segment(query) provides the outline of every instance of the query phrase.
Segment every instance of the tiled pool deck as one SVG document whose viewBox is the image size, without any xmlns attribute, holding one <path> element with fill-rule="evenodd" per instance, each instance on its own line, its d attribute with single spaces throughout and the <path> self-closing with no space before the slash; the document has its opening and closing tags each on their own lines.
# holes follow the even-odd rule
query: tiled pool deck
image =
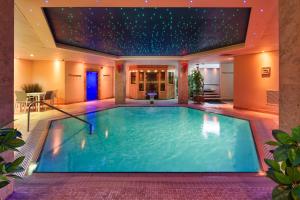
<svg viewBox="0 0 300 200">
<path fill-rule="evenodd" d="M 204 173 L 156 174 L 132 174 L 126 173 L 122 174 L 88 173 L 83 174 L 75 173 L 67 173 L 35 174 L 29 176 L 25 176 L 23 180 L 17 181 L 15 191 L 9 199 L 270 199 L 272 188 L 275 185 L 261 174 L 222 173 L 214 174 Z M 278 116 L 270 114 L 241 110 L 233 109 L 231 104 L 208 104 L 200 105 L 191 104 L 187 105 L 181 105 L 208 111 L 233 116 L 250 120 L 256 142 L 258 152 L 261 160 L 265 157 L 269 157 L 268 147 L 263 143 L 271 138 L 271 130 L 278 127 Z M 42 145 L 46 137 L 49 124 L 52 119 L 58 119 L 66 116 L 54 110 L 50 110 L 39 113 L 32 113 L 31 122 L 31 131 L 27 133 L 27 118 L 26 114 L 16 114 L 14 126 L 23 132 L 23 136 L 26 141 L 26 145 L 21 149 L 21 153 L 25 154 L 26 159 L 24 165 L 27 169 L 31 162 L 36 160 L 41 150 Z M 64 110 L 73 114 L 80 114 L 115 107 L 113 99 L 98 101 L 59 106 Z M 167 101 L 157 101 L 154 106 L 179 106 L 174 99 Z M 126 106 L 149 106 L 148 101 L 142 101 L 128 100 Z M 263 169 L 267 169 L 263 163 Z"/>
</svg>

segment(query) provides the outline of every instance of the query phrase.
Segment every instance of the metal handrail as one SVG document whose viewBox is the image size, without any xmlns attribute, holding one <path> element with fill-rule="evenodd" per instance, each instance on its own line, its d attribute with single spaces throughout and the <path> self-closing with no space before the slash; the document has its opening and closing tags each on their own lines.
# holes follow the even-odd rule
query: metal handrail
<svg viewBox="0 0 300 200">
<path fill-rule="evenodd" d="M 89 125 L 89 133 L 92 134 L 92 131 L 93 127 L 91 123 L 76 116 L 62 110 L 56 107 L 44 102 L 45 101 L 33 101 L 33 102 L 29 104 L 28 109 L 28 114 L 27 129 L 28 133 L 30 129 L 30 115 L 31 107 L 35 104 L 40 103 L 38 104 L 43 104 L 53 109 L 63 113 L 67 115 L 80 121 Z"/>
</svg>

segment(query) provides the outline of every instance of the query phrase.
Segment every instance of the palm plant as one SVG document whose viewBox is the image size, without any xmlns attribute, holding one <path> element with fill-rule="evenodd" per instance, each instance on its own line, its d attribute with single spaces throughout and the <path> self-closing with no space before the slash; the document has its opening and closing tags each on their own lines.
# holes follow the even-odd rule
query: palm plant
<svg viewBox="0 0 300 200">
<path fill-rule="evenodd" d="M 42 87 L 37 83 L 33 84 L 25 84 L 22 86 L 22 90 L 26 93 L 42 92 Z"/>
</svg>

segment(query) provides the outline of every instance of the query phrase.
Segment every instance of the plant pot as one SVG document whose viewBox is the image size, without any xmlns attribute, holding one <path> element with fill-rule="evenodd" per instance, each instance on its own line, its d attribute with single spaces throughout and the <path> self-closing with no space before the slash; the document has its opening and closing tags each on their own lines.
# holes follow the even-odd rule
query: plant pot
<svg viewBox="0 0 300 200">
<path fill-rule="evenodd" d="M 198 96 L 194 96 L 193 99 L 194 103 L 199 104 L 203 103 L 204 101 L 204 96 L 200 95 L 196 95 Z"/>
<path fill-rule="evenodd" d="M 14 161 L 14 152 L 9 150 L 9 151 L 4 152 L 0 154 L 0 155 L 6 162 L 10 162 Z"/>
<path fill-rule="evenodd" d="M 10 179 L 10 183 L 6 186 L 0 189 L 0 200 L 4 200 L 6 199 L 13 193 L 14 189 L 14 180 L 12 179 Z"/>
<path fill-rule="evenodd" d="M 6 186 L 0 189 L 0 200 L 4 200 L 8 198 L 13 192 L 14 188 L 14 180 L 12 179 L 10 179 L 10 183 Z M 14 152 L 12 151 L 8 151 L 1 153 L 1 157 L 7 162 L 12 162 L 14 159 Z"/>
</svg>

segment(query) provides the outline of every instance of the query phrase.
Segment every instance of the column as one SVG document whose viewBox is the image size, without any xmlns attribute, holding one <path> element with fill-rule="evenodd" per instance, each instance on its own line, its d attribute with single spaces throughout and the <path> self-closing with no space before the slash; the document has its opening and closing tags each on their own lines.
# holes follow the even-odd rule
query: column
<svg viewBox="0 0 300 200">
<path fill-rule="evenodd" d="M 0 41 L 1 39 L 0 46 L 0 89 L 1 93 L 0 100 L 0 127 L 4 126 L 13 121 L 14 117 L 14 1 L 8 0 L 1 1 L 0 16 L 0 22 L 1 26 L 0 33 Z"/>
<path fill-rule="evenodd" d="M 188 98 L 189 100 L 188 91 L 188 61 L 179 61 L 178 66 L 178 104 L 188 104 Z"/>
<path fill-rule="evenodd" d="M 280 28 L 279 33 L 280 37 L 279 80 L 280 93 L 279 104 L 279 123 L 280 129 L 286 131 L 290 132 L 290 129 L 299 125 L 300 125 L 300 53 L 300 39 L 299 35 L 300 17 L 300 0 L 279 0 L 279 26 Z"/>
<path fill-rule="evenodd" d="M 115 64 L 115 104 L 125 104 L 126 102 L 126 74 L 125 65 L 125 61 L 116 61 Z"/>
<path fill-rule="evenodd" d="M 0 33 L 0 128 L 7 125 L 12 126 L 11 122 L 13 121 L 14 117 L 14 1 L 10 0 L 2 0 L 0 10 L 0 22 L 1 26 Z M 0 199 L 5 199 L 13 193 L 13 183 L 1 189 Z M 11 152 L 6 152 L 2 155 L 6 161 L 12 161 L 15 155 Z"/>
</svg>

